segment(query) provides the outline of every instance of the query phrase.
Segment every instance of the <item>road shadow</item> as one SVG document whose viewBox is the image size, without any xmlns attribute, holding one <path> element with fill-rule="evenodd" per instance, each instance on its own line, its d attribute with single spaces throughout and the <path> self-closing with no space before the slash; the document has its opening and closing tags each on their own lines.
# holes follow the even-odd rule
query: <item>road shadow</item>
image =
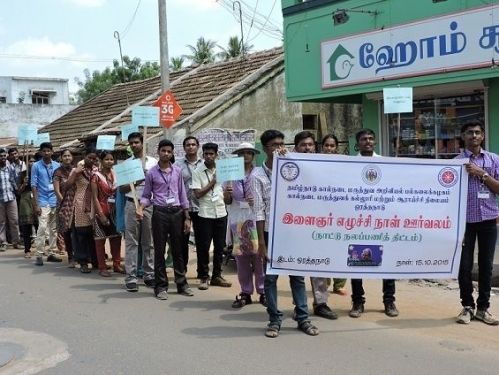
<svg viewBox="0 0 499 375">
<path fill-rule="evenodd" d="M 193 300 L 174 301 L 170 304 L 170 308 L 175 309 L 178 311 L 193 309 L 205 311 L 234 311 L 231 307 L 231 303 L 227 299 L 221 300 L 207 300 L 191 299 Z"/>
<path fill-rule="evenodd" d="M 456 326 L 455 317 L 447 317 L 449 318 L 437 319 L 402 319 L 396 318 L 388 319 L 384 319 L 376 321 L 375 323 L 388 328 L 397 329 L 417 329 L 438 328 L 452 326 Z"/>
<path fill-rule="evenodd" d="M 224 339 L 231 338 L 252 337 L 263 336 L 264 332 L 264 328 L 254 327 L 239 327 L 217 326 L 213 326 L 211 327 L 202 328 L 194 327 L 190 327 L 183 330 L 181 332 L 187 335 L 195 336 L 196 338 L 203 339 Z"/>
</svg>

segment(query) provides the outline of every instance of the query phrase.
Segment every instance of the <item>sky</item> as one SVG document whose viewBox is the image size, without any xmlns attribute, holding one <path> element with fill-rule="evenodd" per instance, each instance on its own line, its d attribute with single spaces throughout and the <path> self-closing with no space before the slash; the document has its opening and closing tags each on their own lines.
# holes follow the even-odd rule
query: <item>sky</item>
<svg viewBox="0 0 499 375">
<path fill-rule="evenodd" d="M 140 58 L 144 61 L 159 61 L 158 0 L 0 0 L 0 76 L 18 76 L 64 78 L 68 79 L 70 93 L 74 93 L 78 88 L 74 77 L 84 78 L 84 69 L 101 71 L 107 66 L 112 66 L 112 59 L 120 59 L 118 42 L 114 35 L 116 30 L 120 35 L 123 55 Z M 231 0 L 167 0 L 168 48 L 170 57 L 189 54 L 188 44 L 195 45 L 197 39 L 202 36 L 226 47 L 230 36 L 240 36 L 239 6 Z M 282 46 L 282 22 L 281 3 L 277 0 L 240 0 L 243 22 L 244 39 L 254 46 L 252 52 Z"/>
</svg>

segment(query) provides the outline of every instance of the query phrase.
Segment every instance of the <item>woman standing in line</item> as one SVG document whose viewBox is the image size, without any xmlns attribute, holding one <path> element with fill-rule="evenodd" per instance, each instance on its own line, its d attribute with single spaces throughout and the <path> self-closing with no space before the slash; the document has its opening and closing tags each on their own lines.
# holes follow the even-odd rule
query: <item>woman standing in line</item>
<svg viewBox="0 0 499 375">
<path fill-rule="evenodd" d="M 74 184 L 69 184 L 68 181 L 70 175 L 73 168 L 73 157 L 71 152 L 67 149 L 62 151 L 61 156 L 61 165 L 54 173 L 54 190 L 56 194 L 58 203 L 57 206 L 57 246 L 61 254 L 66 251 L 68 258 L 69 268 L 75 268 L 74 253 L 71 234 L 72 225 L 75 190 Z"/>
<path fill-rule="evenodd" d="M 337 147 L 338 149 L 338 140 L 336 136 L 332 134 L 328 134 L 322 139 L 321 150 L 322 154 L 337 154 L 338 152 Z M 348 280 L 341 278 L 333 278 L 333 293 L 338 294 L 343 296 L 347 295 L 347 291 L 345 289 L 346 281 Z"/>
<path fill-rule="evenodd" d="M 29 162 L 26 170 L 21 172 L 20 179 L 20 183 L 18 187 L 18 191 L 20 195 L 19 204 L 19 215 L 18 220 L 20 232 L 23 239 L 25 258 L 31 258 L 31 241 L 32 227 L 34 223 L 34 217 L 30 177 L 31 175 L 31 167 L 35 160 L 33 156 L 29 156 Z"/>
<path fill-rule="evenodd" d="M 91 184 L 92 196 L 95 214 L 94 225 L 94 236 L 97 259 L 100 277 L 110 277 L 111 275 L 106 267 L 105 256 L 105 242 L 108 238 L 109 240 L 113 261 L 113 271 L 119 273 L 125 273 L 120 263 L 121 259 L 121 235 L 116 231 L 116 225 L 115 196 L 116 192 L 115 177 L 112 168 L 114 164 L 114 159 L 113 154 L 109 151 L 103 151 L 100 155 L 101 166 L 100 171 L 94 173 L 92 177 Z"/>
<path fill-rule="evenodd" d="M 244 159 L 245 176 L 243 180 L 228 182 L 224 187 L 224 201 L 227 205 L 229 226 L 232 233 L 233 241 L 233 253 L 236 259 L 238 279 L 241 287 L 241 292 L 236 298 L 232 305 L 233 308 L 240 308 L 252 303 L 252 296 L 254 289 L 260 295 L 259 302 L 266 307 L 266 300 L 264 292 L 264 281 L 265 275 L 263 258 L 258 253 L 258 237 L 256 227 L 256 217 L 252 207 L 254 202 L 253 194 L 251 190 L 253 166 L 255 155 L 259 153 L 250 143 L 242 143 L 233 153 Z"/>
<path fill-rule="evenodd" d="M 76 247 L 74 255 L 75 260 L 80 264 L 80 272 L 85 273 L 90 273 L 91 269 L 87 265 L 91 261 L 93 268 L 98 268 L 95 248 L 95 244 L 93 238 L 93 224 L 92 195 L 90 183 L 95 170 L 98 159 L 95 152 L 88 152 L 83 161 L 78 163 L 71 173 L 68 180 L 69 185 L 75 184 L 75 197 L 73 207 L 73 211 L 72 226 L 74 226 L 75 242 Z"/>
</svg>

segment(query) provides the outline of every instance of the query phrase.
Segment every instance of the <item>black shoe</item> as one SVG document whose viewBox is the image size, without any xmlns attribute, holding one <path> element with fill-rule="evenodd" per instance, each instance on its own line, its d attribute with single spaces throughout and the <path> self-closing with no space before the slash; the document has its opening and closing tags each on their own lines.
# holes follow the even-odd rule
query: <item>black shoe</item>
<svg viewBox="0 0 499 375">
<path fill-rule="evenodd" d="M 49 254 L 47 258 L 47 262 L 62 262 L 62 259 L 58 257 L 54 254 Z"/>
<path fill-rule="evenodd" d="M 252 300 L 250 295 L 242 293 L 238 296 L 236 296 L 236 298 L 232 305 L 233 308 L 241 308 L 245 306 L 246 305 L 252 304 Z"/>
<path fill-rule="evenodd" d="M 259 303 L 265 307 L 267 307 L 267 300 L 265 294 L 261 294 L 259 298 Z"/>
<path fill-rule="evenodd" d="M 393 301 L 388 303 L 385 303 L 385 307 L 384 311 L 387 316 L 392 317 L 397 317 L 399 314 L 399 312 L 396 307 Z"/>
<path fill-rule="evenodd" d="M 148 280 L 144 280 L 144 283 L 146 287 L 153 288 L 155 287 L 155 281 L 154 279 L 150 279 Z"/>
<path fill-rule="evenodd" d="M 352 308 L 349 313 L 349 316 L 353 318 L 357 318 L 361 316 L 361 315 L 364 311 L 364 303 L 360 302 L 354 302 Z"/>
<path fill-rule="evenodd" d="M 125 283 L 126 290 L 130 292 L 137 292 L 139 290 L 136 282 Z"/>
<path fill-rule="evenodd" d="M 314 307 L 314 314 L 321 317 L 332 320 L 338 319 L 338 315 L 330 309 L 327 305 L 328 304 L 320 304 Z"/>
<path fill-rule="evenodd" d="M 227 287 L 231 287 L 232 285 L 232 284 L 221 276 L 216 276 L 218 277 L 212 277 L 210 284 L 212 286 Z"/>
</svg>

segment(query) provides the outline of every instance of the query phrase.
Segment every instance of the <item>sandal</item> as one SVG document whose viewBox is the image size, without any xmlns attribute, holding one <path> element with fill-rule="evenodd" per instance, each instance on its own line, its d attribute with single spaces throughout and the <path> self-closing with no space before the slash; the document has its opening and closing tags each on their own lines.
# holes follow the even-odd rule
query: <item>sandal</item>
<svg viewBox="0 0 499 375">
<path fill-rule="evenodd" d="M 88 266 L 89 265 L 83 264 L 85 265 L 81 265 L 80 268 L 80 272 L 83 273 L 90 273 L 91 271 Z"/>
<path fill-rule="evenodd" d="M 279 336 L 280 326 L 276 324 L 269 324 L 266 329 L 265 334 L 266 337 L 271 338 L 275 338 Z"/>
<path fill-rule="evenodd" d="M 31 258 L 31 252 L 29 252 L 31 251 L 27 252 L 24 254 L 24 258 L 29 259 Z"/>
<path fill-rule="evenodd" d="M 114 266 L 113 268 L 113 272 L 121 274 L 125 274 L 125 270 L 120 266 Z"/>
<path fill-rule="evenodd" d="M 259 299 L 259 303 L 265 307 L 267 307 L 267 302 L 265 294 L 261 293 Z"/>
<path fill-rule="evenodd" d="M 346 289 L 342 288 L 340 289 L 334 289 L 332 293 L 334 294 L 338 294 L 339 295 L 344 296 L 348 295 L 348 291 L 347 293 Z"/>
<path fill-rule="evenodd" d="M 319 333 L 319 331 L 317 327 L 313 325 L 310 321 L 306 320 L 298 324 L 298 329 L 310 336 L 317 336 Z"/>
<path fill-rule="evenodd" d="M 109 271 L 105 270 L 100 270 L 99 273 L 100 276 L 103 277 L 111 277 L 111 273 Z"/>
<path fill-rule="evenodd" d="M 232 304 L 232 308 L 241 308 L 245 306 L 246 305 L 252 304 L 252 301 L 251 296 L 243 293 L 242 293 L 238 296 L 236 296 L 236 298 L 234 302 Z"/>
</svg>

